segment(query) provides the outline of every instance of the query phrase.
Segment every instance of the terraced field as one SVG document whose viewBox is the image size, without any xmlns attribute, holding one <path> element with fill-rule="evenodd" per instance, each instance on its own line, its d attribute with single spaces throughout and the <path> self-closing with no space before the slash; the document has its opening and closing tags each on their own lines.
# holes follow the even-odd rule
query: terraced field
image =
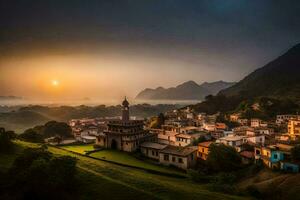
<svg viewBox="0 0 300 200">
<path fill-rule="evenodd" d="M 78 160 L 77 164 L 79 171 L 78 175 L 82 181 L 82 186 L 77 195 L 82 199 L 93 199 L 97 198 L 106 199 L 180 199 L 199 199 L 203 200 L 208 199 L 245 199 L 242 197 L 238 197 L 212 192 L 207 190 L 205 185 L 195 184 L 187 178 L 176 178 L 165 175 L 160 175 L 137 169 L 116 165 L 108 162 L 96 160 L 91 158 L 76 154 L 54 147 L 49 146 L 48 150 L 57 156 L 64 155 L 75 156 Z M 20 142 L 20 141 L 16 143 L 24 148 L 29 145 L 31 143 Z"/>
</svg>

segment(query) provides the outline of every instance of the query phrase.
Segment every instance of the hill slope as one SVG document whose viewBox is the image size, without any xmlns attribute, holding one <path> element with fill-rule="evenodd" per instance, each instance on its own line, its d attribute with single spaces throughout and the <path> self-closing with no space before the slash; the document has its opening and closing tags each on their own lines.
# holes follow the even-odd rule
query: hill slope
<svg viewBox="0 0 300 200">
<path fill-rule="evenodd" d="M 71 156 L 77 158 L 78 177 L 81 184 L 78 190 L 73 192 L 78 197 L 74 199 L 100 199 L 120 199 L 124 200 L 129 199 L 194 199 L 205 200 L 214 199 L 218 200 L 235 199 L 247 199 L 247 197 L 229 195 L 208 190 L 205 185 L 192 182 L 189 178 L 180 178 L 159 174 L 153 173 L 143 170 L 117 165 L 109 162 L 97 160 L 79 154 L 75 154 L 59 148 L 51 146 L 47 146 L 49 151 L 57 156 Z M 20 141 L 16 141 L 16 144 L 25 148 L 29 147 L 34 148 L 40 147 L 39 145 Z M 0 163 L 10 164 L 3 159 L 0 155 Z M 11 162 L 13 162 L 13 158 L 10 158 Z M 9 165 L 4 168 L 8 169 Z"/>
<path fill-rule="evenodd" d="M 230 87 L 219 92 L 219 94 L 230 96 L 242 94 L 252 97 L 263 96 L 268 96 L 282 98 L 289 98 L 294 99 L 299 101 L 300 97 L 300 44 L 293 47 L 284 54 L 263 67 L 258 69 L 251 73 L 242 80 L 231 87 Z"/>
<path fill-rule="evenodd" d="M 155 89 L 150 89 L 148 88 L 140 92 L 136 97 L 136 99 L 143 99 L 160 100 L 164 99 L 165 100 L 203 100 L 205 96 L 212 94 L 214 95 L 218 93 L 221 89 L 227 88 L 233 85 L 235 83 L 220 81 L 209 83 L 206 82 L 200 85 L 193 81 L 188 81 L 175 87 L 168 88 L 166 89 L 162 87 L 159 87 Z"/>
</svg>

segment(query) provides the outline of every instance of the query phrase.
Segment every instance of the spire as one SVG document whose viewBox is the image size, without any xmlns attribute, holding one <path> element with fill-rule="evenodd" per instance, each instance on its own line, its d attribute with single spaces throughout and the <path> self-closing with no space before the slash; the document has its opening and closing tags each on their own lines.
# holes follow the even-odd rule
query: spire
<svg viewBox="0 0 300 200">
<path fill-rule="evenodd" d="M 123 107 L 128 107 L 129 106 L 129 102 L 127 100 L 126 95 L 122 103 Z"/>
<path fill-rule="evenodd" d="M 129 102 L 127 100 L 126 95 L 122 103 L 122 120 L 125 121 L 129 121 Z"/>
</svg>

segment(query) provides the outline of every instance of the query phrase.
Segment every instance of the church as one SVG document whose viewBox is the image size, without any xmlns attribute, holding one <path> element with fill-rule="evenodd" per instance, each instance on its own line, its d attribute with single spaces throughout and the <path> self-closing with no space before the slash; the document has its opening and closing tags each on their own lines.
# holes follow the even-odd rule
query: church
<svg viewBox="0 0 300 200">
<path fill-rule="evenodd" d="M 148 131 L 144 130 L 144 120 L 131 120 L 129 113 L 129 103 L 125 97 L 124 101 L 122 103 L 122 119 L 116 120 L 110 120 L 107 124 L 107 129 L 101 134 L 97 137 L 96 144 L 103 147 L 108 148 L 115 149 L 123 151 L 130 152 L 136 151 L 139 147 L 141 143 L 148 141 L 155 142 L 157 137 L 156 138 L 156 134 L 149 133 Z"/>
</svg>

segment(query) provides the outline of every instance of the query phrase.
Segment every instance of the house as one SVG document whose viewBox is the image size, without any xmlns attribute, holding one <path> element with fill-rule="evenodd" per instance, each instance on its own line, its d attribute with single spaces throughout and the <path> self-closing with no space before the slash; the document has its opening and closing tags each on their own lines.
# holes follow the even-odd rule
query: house
<svg viewBox="0 0 300 200">
<path fill-rule="evenodd" d="M 254 132 L 247 132 L 246 137 L 247 142 L 253 144 L 257 144 L 264 145 L 265 143 L 265 139 L 266 141 L 265 135 L 256 133 Z"/>
<path fill-rule="evenodd" d="M 167 145 L 151 142 L 145 142 L 140 145 L 140 148 L 141 152 L 144 156 L 154 159 L 159 160 L 159 151 L 160 151 L 166 147 L 167 147 Z"/>
<path fill-rule="evenodd" d="M 248 131 L 249 132 L 254 132 L 255 129 L 253 127 L 245 126 L 238 126 L 240 127 L 235 127 L 233 130 L 234 134 L 239 135 L 246 135 Z"/>
<path fill-rule="evenodd" d="M 229 117 L 229 120 L 232 122 L 238 122 L 238 120 L 241 116 L 241 114 L 239 113 L 233 113 L 235 114 L 231 114 Z"/>
<path fill-rule="evenodd" d="M 202 142 L 198 144 L 198 155 L 197 153 L 198 158 L 203 159 L 201 160 L 206 160 L 208 156 L 209 150 L 209 146 L 214 142 L 210 141 L 205 141 L 207 142 Z"/>
<path fill-rule="evenodd" d="M 299 171 L 299 164 L 295 163 L 282 161 L 280 164 L 280 169 L 282 169 L 284 171 L 294 173 L 298 173 Z"/>
<path fill-rule="evenodd" d="M 244 151 L 240 152 L 240 155 L 242 159 L 242 163 L 247 164 L 252 163 L 254 161 L 255 155 L 254 157 L 254 152 L 252 151 Z"/>
<path fill-rule="evenodd" d="M 205 122 L 203 125 L 203 129 L 207 130 L 208 131 L 215 131 L 216 129 L 216 124 L 214 123 L 209 123 Z"/>
<path fill-rule="evenodd" d="M 223 131 L 223 136 L 221 137 L 224 137 L 230 135 L 234 135 L 234 132 L 232 131 Z"/>
<path fill-rule="evenodd" d="M 215 126 L 216 129 L 219 130 L 226 130 L 228 128 L 226 124 L 224 123 L 216 123 Z"/>
<path fill-rule="evenodd" d="M 187 113 L 186 116 L 187 119 L 194 119 L 194 114 L 192 113 Z"/>
<path fill-rule="evenodd" d="M 263 120 L 257 119 L 251 119 L 250 124 L 251 127 L 260 127 L 260 125 L 262 121 Z"/>
<path fill-rule="evenodd" d="M 190 144 L 191 144 L 192 140 L 192 136 L 188 134 L 185 134 L 182 133 L 178 134 L 174 137 L 176 138 L 175 143 L 174 145 L 177 146 L 186 146 Z"/>
<path fill-rule="evenodd" d="M 256 128 L 255 131 L 256 133 L 266 135 L 273 135 L 274 133 L 274 129 L 265 127 L 258 127 L 260 128 Z"/>
<path fill-rule="evenodd" d="M 81 135 L 81 140 L 82 142 L 88 144 L 97 142 L 96 141 L 96 136 L 86 135 L 82 136 Z"/>
<path fill-rule="evenodd" d="M 300 119 L 292 119 L 288 121 L 288 135 L 292 138 L 290 139 L 295 139 L 299 137 L 300 135 Z"/>
<path fill-rule="evenodd" d="M 180 134 L 178 132 L 170 131 L 162 131 L 164 132 L 160 133 L 157 135 L 158 139 L 158 141 L 157 139 L 158 143 L 170 145 L 175 145 L 176 139 L 176 135 Z"/>
<path fill-rule="evenodd" d="M 245 143 L 247 142 L 247 137 L 245 136 L 229 135 L 230 136 L 223 137 L 216 140 L 216 143 L 220 143 L 226 145 L 234 147 L 239 153 L 241 150 L 241 146 Z"/>
<path fill-rule="evenodd" d="M 300 115 L 296 115 L 288 114 L 286 115 L 277 115 L 276 118 L 276 124 L 280 125 L 283 124 L 287 123 L 288 121 L 292 119 L 296 119 L 300 118 Z"/>
<path fill-rule="evenodd" d="M 291 149 L 294 147 L 292 145 L 282 144 L 278 143 L 278 144 L 265 147 L 255 147 L 255 159 L 257 163 L 260 159 L 263 163 L 263 164 L 269 168 L 274 169 L 280 169 L 289 172 L 299 172 L 299 165 L 300 164 L 291 162 L 291 158 L 290 157 L 291 153 Z"/>
<path fill-rule="evenodd" d="M 188 127 L 183 127 L 179 128 L 179 132 L 185 134 L 191 134 L 195 133 L 199 131 L 199 128 L 194 126 L 186 126 Z"/>
<path fill-rule="evenodd" d="M 217 139 L 225 136 L 224 133 L 224 131 L 218 130 L 219 131 L 214 131 L 210 132 L 212 138 Z"/>
<path fill-rule="evenodd" d="M 242 118 L 240 119 L 237 120 L 237 121 L 240 125 L 245 126 L 249 125 L 248 124 L 248 119 Z"/>
<path fill-rule="evenodd" d="M 255 156 L 256 162 L 259 160 L 261 160 L 266 167 L 274 169 L 278 169 L 280 168 L 280 164 L 279 161 L 282 160 L 283 160 L 284 156 L 283 152 L 279 151 L 279 149 L 275 147 L 277 146 L 275 145 L 271 145 L 267 147 L 255 147 Z"/>
<path fill-rule="evenodd" d="M 186 170 L 187 169 L 195 167 L 197 162 L 197 153 L 198 147 L 192 146 L 185 147 L 167 146 L 159 152 L 159 162 L 164 165 L 173 166 Z"/>
</svg>

